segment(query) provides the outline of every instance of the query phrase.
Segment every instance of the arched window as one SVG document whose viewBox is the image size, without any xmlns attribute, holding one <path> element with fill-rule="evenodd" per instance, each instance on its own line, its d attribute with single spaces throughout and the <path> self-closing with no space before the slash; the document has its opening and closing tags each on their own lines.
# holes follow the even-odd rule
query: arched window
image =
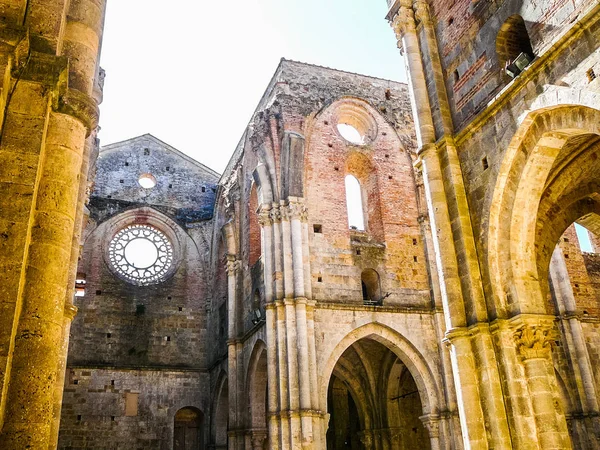
<svg viewBox="0 0 600 450">
<path fill-rule="evenodd" d="M 501 67 L 503 67 L 508 75 L 514 78 L 533 60 L 534 54 L 524 20 L 520 15 L 513 15 L 506 20 L 499 30 L 496 41 L 496 49 Z"/>
<path fill-rule="evenodd" d="M 382 299 L 380 285 L 380 278 L 378 272 L 373 269 L 365 269 L 361 275 L 361 281 L 363 297 L 363 302 L 366 304 L 379 304 Z"/>
<path fill-rule="evenodd" d="M 347 175 L 345 179 L 346 196 L 348 219 L 349 228 L 356 230 L 365 230 L 362 196 L 360 182 L 352 175 Z"/>
<path fill-rule="evenodd" d="M 594 247 L 592 243 L 590 232 L 584 227 L 576 223 L 575 222 L 575 227 L 577 234 L 578 239 L 580 248 L 582 252 L 586 252 L 590 253 L 594 252 Z"/>
</svg>

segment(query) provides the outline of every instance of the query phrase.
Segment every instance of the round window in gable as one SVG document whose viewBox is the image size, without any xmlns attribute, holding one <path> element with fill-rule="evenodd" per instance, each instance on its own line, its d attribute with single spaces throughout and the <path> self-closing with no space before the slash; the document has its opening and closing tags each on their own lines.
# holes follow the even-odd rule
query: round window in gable
<svg viewBox="0 0 600 450">
<path fill-rule="evenodd" d="M 117 274 L 130 283 L 138 285 L 147 285 L 163 282 L 173 264 L 173 247 L 166 235 L 159 230 L 149 225 L 130 225 L 120 230 L 109 243 L 108 253 L 110 264 Z"/>
<path fill-rule="evenodd" d="M 374 118 L 360 102 L 351 99 L 341 100 L 335 111 L 336 123 L 336 130 L 342 138 L 351 144 L 359 146 L 367 145 L 374 141 L 377 135 L 377 124 Z"/>
<path fill-rule="evenodd" d="M 353 126 L 349 124 L 343 123 L 338 123 L 337 128 L 341 136 L 348 141 L 354 144 L 359 145 L 364 145 L 364 136 Z"/>
<path fill-rule="evenodd" d="M 151 189 L 155 187 L 157 183 L 155 178 L 152 174 L 146 173 L 147 174 L 143 174 L 139 177 L 138 182 L 144 189 Z"/>
</svg>

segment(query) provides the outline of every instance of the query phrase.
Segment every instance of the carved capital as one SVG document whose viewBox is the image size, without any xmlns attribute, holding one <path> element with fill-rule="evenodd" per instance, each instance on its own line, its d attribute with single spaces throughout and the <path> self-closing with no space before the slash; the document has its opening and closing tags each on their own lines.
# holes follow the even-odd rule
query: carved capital
<svg viewBox="0 0 600 450">
<path fill-rule="evenodd" d="M 258 213 L 258 218 L 259 224 L 263 227 L 272 225 L 271 210 L 269 207 L 268 209 L 262 206 L 261 207 Z"/>
<path fill-rule="evenodd" d="M 429 7 L 426 1 L 418 0 L 413 4 L 413 8 L 415 13 L 415 18 L 420 22 L 430 24 L 430 14 Z"/>
<path fill-rule="evenodd" d="M 288 206 L 289 216 L 292 219 L 297 219 L 303 221 L 307 221 L 308 217 L 308 210 L 303 201 L 298 200 L 290 201 Z"/>
<path fill-rule="evenodd" d="M 275 206 L 269 211 L 271 221 L 274 223 L 280 223 L 281 221 L 281 211 L 279 207 Z"/>
<path fill-rule="evenodd" d="M 439 438 L 440 432 L 440 426 L 439 417 L 434 416 L 430 415 L 424 415 L 419 418 L 429 433 L 430 438 Z"/>
<path fill-rule="evenodd" d="M 282 205 L 279 209 L 280 213 L 280 217 L 282 221 L 289 221 L 290 219 L 290 214 L 289 207 L 287 206 Z"/>
<path fill-rule="evenodd" d="M 550 356 L 550 348 L 554 341 L 552 330 L 546 326 L 538 325 L 525 325 L 522 327 L 515 331 L 514 337 L 520 354 L 523 359 L 546 358 Z"/>
<path fill-rule="evenodd" d="M 251 433 L 251 437 L 252 449 L 255 450 L 262 450 L 264 447 L 264 443 L 267 438 L 267 434 L 266 430 L 252 430 Z"/>
<path fill-rule="evenodd" d="M 399 48 L 402 48 L 401 45 L 402 38 L 406 32 L 416 32 L 415 18 L 413 9 L 410 6 L 402 5 L 399 10 L 394 20 L 392 25 L 397 38 L 399 43 Z"/>
<path fill-rule="evenodd" d="M 371 430 L 365 430 L 359 433 L 359 438 L 362 444 L 364 445 L 365 449 L 371 449 L 373 445 L 373 434 Z"/>
<path fill-rule="evenodd" d="M 237 273 L 241 268 L 241 264 L 239 260 L 235 259 L 235 257 L 228 256 L 227 262 L 226 265 L 226 271 L 229 276 L 235 276 Z"/>
<path fill-rule="evenodd" d="M 64 310 L 64 314 L 68 319 L 72 321 L 75 317 L 77 313 L 78 309 L 76 306 L 69 302 L 68 301 L 65 305 Z"/>
</svg>

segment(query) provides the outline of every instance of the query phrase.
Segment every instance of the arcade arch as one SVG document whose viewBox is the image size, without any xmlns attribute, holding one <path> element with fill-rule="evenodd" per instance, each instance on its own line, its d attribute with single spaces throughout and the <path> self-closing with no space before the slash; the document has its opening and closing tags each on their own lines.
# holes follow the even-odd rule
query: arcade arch
<svg viewBox="0 0 600 450">
<path fill-rule="evenodd" d="M 434 430 L 430 434 L 423 424 L 439 420 L 439 399 L 435 380 L 425 360 L 409 341 L 394 331 L 382 325 L 372 323 L 355 330 L 341 341 L 332 352 L 323 370 L 320 389 L 322 408 L 330 414 L 329 427 L 327 431 L 327 450 L 335 450 L 347 448 L 386 449 L 438 448 L 440 436 Z"/>
</svg>

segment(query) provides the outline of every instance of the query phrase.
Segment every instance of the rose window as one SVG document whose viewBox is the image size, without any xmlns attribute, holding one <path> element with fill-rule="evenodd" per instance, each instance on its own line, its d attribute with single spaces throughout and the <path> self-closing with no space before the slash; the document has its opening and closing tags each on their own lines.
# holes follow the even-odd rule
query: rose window
<svg viewBox="0 0 600 450">
<path fill-rule="evenodd" d="M 130 225 L 119 231 L 110 242 L 108 251 L 110 263 L 115 271 L 127 281 L 139 285 L 146 285 L 158 283 L 164 280 L 173 263 L 173 246 L 165 234 L 155 228 L 148 225 Z"/>
</svg>

